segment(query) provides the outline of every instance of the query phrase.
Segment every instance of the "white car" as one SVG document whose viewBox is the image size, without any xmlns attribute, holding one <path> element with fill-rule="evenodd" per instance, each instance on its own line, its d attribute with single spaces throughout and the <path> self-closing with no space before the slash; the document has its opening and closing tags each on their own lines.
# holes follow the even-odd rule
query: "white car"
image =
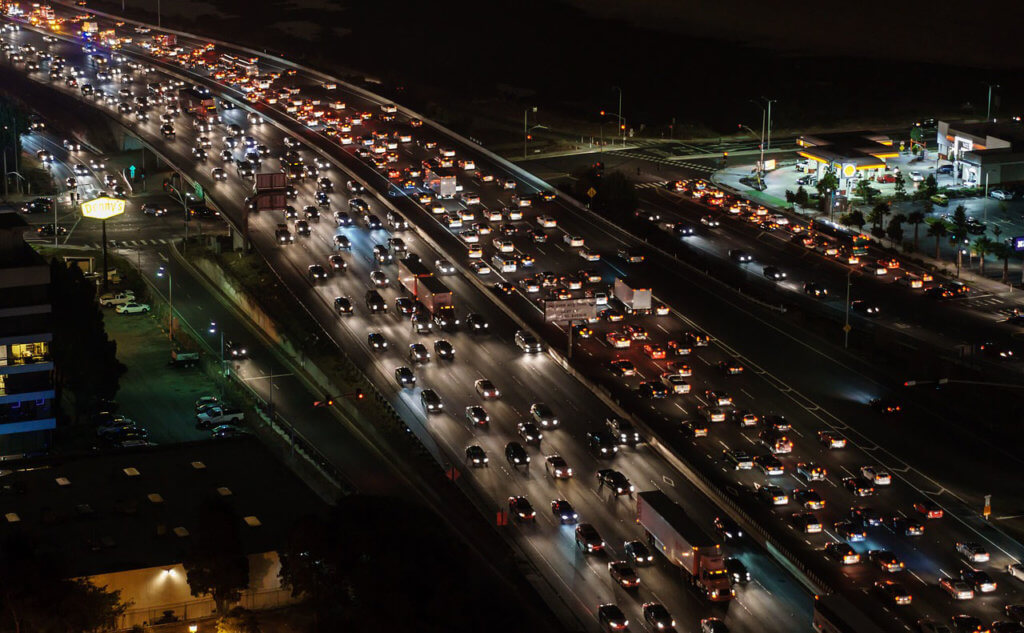
<svg viewBox="0 0 1024 633">
<path fill-rule="evenodd" d="M 914 182 L 921 182 L 924 180 L 924 176 L 918 171 L 912 171 L 910 174 L 910 179 Z"/>
<path fill-rule="evenodd" d="M 986 549 L 980 544 L 972 542 L 956 542 L 956 551 L 969 562 L 974 563 L 989 562 L 990 556 Z"/>
<path fill-rule="evenodd" d="M 989 196 L 995 199 L 1000 200 L 1008 200 L 1012 199 L 1012 193 L 1008 191 L 1000 189 L 994 189 L 989 192 Z"/>
<path fill-rule="evenodd" d="M 563 242 L 571 247 L 583 247 L 585 242 L 583 237 L 579 236 L 573 235 L 566 233 L 563 237 Z"/>
<path fill-rule="evenodd" d="M 1014 563 L 1007 566 L 1007 571 L 1011 577 L 1024 581 L 1024 564 L 1020 563 Z"/>
<path fill-rule="evenodd" d="M 678 373 L 667 372 L 662 374 L 661 375 L 661 380 L 674 394 L 685 394 L 690 393 L 691 389 L 690 383 L 686 381 L 682 375 Z"/>
<path fill-rule="evenodd" d="M 548 229 L 552 229 L 557 227 L 557 220 L 550 216 L 546 215 L 542 215 L 537 218 L 538 225 L 542 228 Z"/>
<path fill-rule="evenodd" d="M 579 252 L 580 257 L 589 262 L 595 262 L 600 261 L 601 258 L 600 253 L 591 249 L 588 247 L 582 247 Z"/>
<path fill-rule="evenodd" d="M 474 261 L 470 266 L 476 274 L 482 276 L 487 275 L 491 273 L 491 268 L 485 262 L 481 261 Z"/>
<path fill-rule="evenodd" d="M 439 274 L 447 275 L 455 273 L 455 268 L 453 264 L 449 261 L 445 259 L 439 259 L 435 261 L 435 265 Z"/>
<path fill-rule="evenodd" d="M 151 306 L 147 304 L 129 302 L 117 306 L 115 309 L 117 314 L 134 314 L 147 313 L 151 311 Z"/>
<path fill-rule="evenodd" d="M 459 235 L 462 240 L 467 243 L 478 243 L 480 239 L 479 231 L 474 230 L 470 229 L 468 230 L 463 230 Z"/>
<path fill-rule="evenodd" d="M 492 243 L 495 248 L 502 253 L 510 253 L 515 250 L 515 246 L 512 240 L 496 238 Z"/>
<path fill-rule="evenodd" d="M 877 486 L 886 486 L 891 484 L 891 474 L 884 470 L 871 466 L 863 466 L 861 469 L 861 475 L 866 479 L 870 481 Z"/>
</svg>

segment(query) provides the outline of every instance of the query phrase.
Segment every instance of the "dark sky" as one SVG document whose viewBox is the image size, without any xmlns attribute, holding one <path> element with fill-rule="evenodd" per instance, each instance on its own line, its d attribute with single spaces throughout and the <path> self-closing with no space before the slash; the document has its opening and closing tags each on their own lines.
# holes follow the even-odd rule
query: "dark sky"
<svg viewBox="0 0 1024 633">
<path fill-rule="evenodd" d="M 804 54 L 817 52 L 824 55 L 863 56 L 882 60 L 889 58 L 905 61 L 922 61 L 999 68 L 1024 68 L 1024 2 L 1003 0 L 974 0 L 956 3 L 946 0 L 897 0 L 893 2 L 817 2 L 784 0 L 563 0 L 568 4 L 595 15 L 625 19 L 643 26 L 716 39 L 724 39 Z"/>
</svg>

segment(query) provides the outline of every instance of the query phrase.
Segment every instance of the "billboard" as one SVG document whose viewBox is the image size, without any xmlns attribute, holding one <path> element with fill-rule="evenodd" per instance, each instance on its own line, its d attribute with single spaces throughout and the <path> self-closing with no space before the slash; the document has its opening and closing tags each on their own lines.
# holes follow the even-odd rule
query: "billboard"
<svg viewBox="0 0 1024 633">
<path fill-rule="evenodd" d="M 581 299 L 549 300 L 544 301 L 544 309 L 545 321 L 552 322 L 557 322 L 583 320 L 596 320 L 597 312 L 596 300 L 592 298 L 583 298 Z"/>
<path fill-rule="evenodd" d="M 104 220 L 111 218 L 124 213 L 125 207 L 125 200 L 108 197 L 99 197 L 81 204 L 82 215 L 88 218 Z"/>
<path fill-rule="evenodd" d="M 1018 237 L 1013 237 L 1013 247 L 1015 251 L 1020 252 L 1024 251 L 1024 236 Z"/>
</svg>

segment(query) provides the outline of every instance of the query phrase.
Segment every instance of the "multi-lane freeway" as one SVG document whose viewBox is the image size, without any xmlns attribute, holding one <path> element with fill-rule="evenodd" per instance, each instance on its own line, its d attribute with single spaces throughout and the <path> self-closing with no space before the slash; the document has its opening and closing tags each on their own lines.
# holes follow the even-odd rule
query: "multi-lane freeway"
<svg viewBox="0 0 1024 633">
<path fill-rule="evenodd" d="M 491 459 L 489 469 L 463 468 L 476 494 L 497 508 L 511 495 L 527 495 L 539 513 L 536 521 L 518 526 L 517 536 L 543 573 L 592 627 L 597 604 L 614 600 L 639 624 L 639 603 L 652 599 L 666 604 L 685 631 L 710 614 L 721 615 L 735 631 L 807 629 L 810 597 L 748 538 L 727 542 L 727 549 L 750 567 L 755 581 L 739 587 L 737 601 L 727 607 L 712 607 L 684 588 L 668 565 L 641 571 L 643 586 L 635 596 L 616 588 L 603 564 L 623 555 L 621 542 L 642 536 L 634 521 L 633 502 L 597 486 L 596 470 L 609 467 L 622 471 L 638 489 L 662 488 L 712 531 L 712 519 L 722 514 L 665 460 L 660 450 L 682 458 L 815 573 L 895 630 L 926 616 L 942 619 L 964 611 L 991 621 L 1020 594 L 1013 579 L 998 570 L 1016 559 L 1017 545 L 977 520 L 956 494 L 959 477 L 941 483 L 916 467 L 935 465 L 922 446 L 905 446 L 906 430 L 895 430 L 890 421 L 907 419 L 912 434 L 921 428 L 916 418 L 889 416 L 864 404 L 885 392 L 869 378 L 778 326 L 707 279 L 660 267 L 652 254 L 643 261 L 629 250 L 639 246 L 561 199 L 545 200 L 538 184 L 479 150 L 343 85 L 328 91 L 323 78 L 261 59 L 261 71 L 280 73 L 279 85 L 297 89 L 303 99 L 344 100 L 350 132 L 300 124 L 281 104 L 249 103 L 239 90 L 216 82 L 208 69 L 181 67 L 132 44 L 122 49 L 123 62 L 101 49 L 86 54 L 78 43 L 46 42 L 27 30 L 5 32 L 5 41 L 44 62 L 29 76 L 72 95 L 81 91 L 48 77 L 59 54 L 102 94 L 124 88 L 151 99 L 152 121 L 125 120 L 137 134 L 202 183 L 234 225 L 247 228 L 251 242 L 293 291 L 297 301 L 367 373 L 440 458 L 463 464 L 467 446 L 481 446 Z M 650 278 L 668 314 L 608 316 L 576 330 L 572 363 L 586 383 L 571 376 L 550 356 L 524 354 L 513 342 L 513 334 L 524 320 L 560 347 L 564 343 L 554 326 L 543 326 L 539 297 L 551 292 L 605 294 L 612 279 L 628 275 Z M 477 314 L 488 330 L 416 333 L 395 302 L 404 294 L 395 280 L 396 266 L 377 252 L 395 255 L 397 237 L 454 291 L 460 317 Z M 304 165 L 320 165 L 316 174 L 295 181 L 293 205 L 300 215 L 290 221 L 277 210 L 245 214 L 251 183 L 217 155 L 224 149 L 234 161 L 265 144 L 261 170 L 277 170 L 289 134 Z M 208 88 L 220 98 L 222 120 L 208 132 L 197 131 L 186 114 L 169 117 L 177 132 L 172 142 L 160 135 L 157 115 L 165 105 L 146 86 L 168 80 L 168 72 Z M 955 542 L 976 540 L 992 555 L 982 566 L 1000 581 L 996 593 L 955 604 L 938 585 L 966 566 Z M 614 460 L 599 459 L 588 447 L 587 433 L 604 429 L 611 401 L 643 421 L 659 441 L 621 449 Z M 558 526 L 547 508 L 552 498 L 565 498 L 608 542 L 610 554 L 597 560 L 575 549 L 571 526 Z M 547 403 L 562 423 L 546 430 L 538 447 L 528 447 L 532 468 L 522 471 L 505 460 L 506 444 L 526 441 L 517 427 L 538 403 Z M 889 576 L 866 559 L 868 549 L 889 549 L 906 567 L 895 576 L 915 596 L 910 607 L 887 606 L 873 583 Z M 463 191 L 452 199 L 438 198 L 411 174 L 424 161 L 452 158 Z M 824 529 L 811 535 L 800 531 L 791 515 L 800 510 L 794 492 L 813 487 L 825 507 L 815 512 Z M 855 498 L 844 479 L 861 475 L 864 465 L 889 472 L 893 480 L 869 497 Z M 841 523 L 854 505 L 869 506 L 881 518 L 906 517 L 880 525 L 868 520 L 863 541 Z M 409 346 L 420 342 L 431 352 L 440 337 L 454 344 L 456 361 L 413 361 Z M 786 445 L 769 441 L 771 415 L 787 418 L 777 432 L 792 442 L 791 453 L 780 453 L 781 474 L 764 457 Z M 851 539 L 863 561 L 846 567 L 828 557 L 825 546 Z M 483 271 L 506 240 L 519 257 L 516 272 Z M 544 469 L 545 456 L 558 452 L 576 471 L 571 481 L 554 480 Z M 375 284 L 388 303 L 386 314 L 369 315 L 362 297 Z M 119 83 L 97 79 L 97 55 L 123 69 Z M 687 334 L 708 331 L 713 341 L 684 355 L 659 357 L 687 347 Z M 771 482 L 792 498 L 784 506 L 761 502 L 761 489 Z M 935 501 L 948 515 L 931 521 L 915 515 L 914 504 Z M 797 463 L 814 461 L 828 473 L 812 483 L 797 473 Z M 831 449 L 819 440 L 818 431 L 833 431 L 852 440 L 846 448 Z M 424 388 L 437 392 L 445 412 L 428 415 L 421 402 Z M 465 409 L 482 405 L 491 419 L 485 426 L 468 423 Z M 388 230 L 388 211 L 411 220 L 416 231 Z M 488 378 L 501 392 L 500 399 L 484 400 L 475 381 Z M 299 222 L 305 206 L 319 207 L 319 218 L 301 235 Z M 405 365 L 417 378 L 414 389 L 397 384 L 394 370 Z M 683 386 L 691 391 L 657 398 L 653 383 Z M 353 315 L 339 315 L 334 303 L 337 296 L 352 297 Z M 192 149 L 203 135 L 210 141 L 207 159 L 198 162 Z M 720 399 L 726 422 L 704 422 L 704 413 L 717 406 Z M 754 469 L 736 468 L 742 452 L 761 456 Z M 630 362 L 634 375 L 613 375 L 610 361 Z M 907 521 L 925 524 L 923 537 L 902 534 Z M 349 181 L 367 183 L 372 193 L 349 193 Z M 295 242 L 281 245 L 277 225 L 285 224 Z M 329 278 L 312 280 L 309 265 L 323 265 Z M 336 211 L 351 212 L 352 224 L 336 225 Z M 117 117 L 117 99 L 112 103 L 90 102 Z M 350 205 L 356 196 L 368 203 L 368 214 Z M 130 68 L 130 58 L 143 59 L 154 68 Z M 341 257 L 348 270 L 334 272 L 331 257 Z M 264 115 L 269 123 L 254 125 L 250 108 Z M 198 48 L 205 43 L 178 38 L 178 46 Z M 348 238 L 349 248 L 336 249 L 338 235 Z M 212 177 L 217 166 L 228 172 L 225 180 Z M 513 196 L 532 202 L 518 208 Z M 374 271 L 389 279 L 371 282 Z M 330 178 L 330 192 L 318 179 Z"/>
</svg>

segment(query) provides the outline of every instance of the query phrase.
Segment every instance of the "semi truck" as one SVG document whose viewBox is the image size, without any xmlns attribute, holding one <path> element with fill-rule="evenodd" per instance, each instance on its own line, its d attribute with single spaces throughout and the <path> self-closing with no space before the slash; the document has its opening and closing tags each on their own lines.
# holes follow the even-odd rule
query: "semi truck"
<svg viewBox="0 0 1024 633">
<path fill-rule="evenodd" d="M 613 295 L 623 306 L 626 312 L 630 314 L 636 313 L 643 314 L 650 313 L 652 306 L 652 291 L 650 287 L 645 287 L 639 284 L 635 280 L 628 278 L 617 278 L 614 283 L 613 290 Z"/>
<path fill-rule="evenodd" d="M 172 350 L 171 353 L 170 365 L 177 367 L 192 367 L 199 363 L 199 352 L 189 352 L 181 350 Z"/>
<path fill-rule="evenodd" d="M 211 94 L 202 92 L 194 88 L 183 88 L 179 90 L 179 102 L 181 109 L 199 118 L 216 118 L 217 112 L 215 99 Z"/>
<path fill-rule="evenodd" d="M 453 295 L 450 289 L 430 272 L 420 261 L 408 258 L 404 258 L 398 261 L 399 280 L 403 287 L 426 307 L 434 315 L 443 314 L 452 315 L 453 303 Z"/>
<path fill-rule="evenodd" d="M 726 568 L 720 545 L 708 537 L 705 533 L 687 514 L 683 508 L 674 502 L 661 490 L 638 492 L 637 499 L 637 521 L 644 529 L 650 543 L 666 557 L 669 562 L 681 569 L 683 576 L 709 600 L 719 602 L 728 601 L 735 597 Z"/>
<path fill-rule="evenodd" d="M 453 170 L 448 168 L 426 168 L 424 172 L 424 185 L 435 192 L 435 194 L 441 198 L 452 198 L 456 196 L 458 190 L 457 179 Z"/>
</svg>

